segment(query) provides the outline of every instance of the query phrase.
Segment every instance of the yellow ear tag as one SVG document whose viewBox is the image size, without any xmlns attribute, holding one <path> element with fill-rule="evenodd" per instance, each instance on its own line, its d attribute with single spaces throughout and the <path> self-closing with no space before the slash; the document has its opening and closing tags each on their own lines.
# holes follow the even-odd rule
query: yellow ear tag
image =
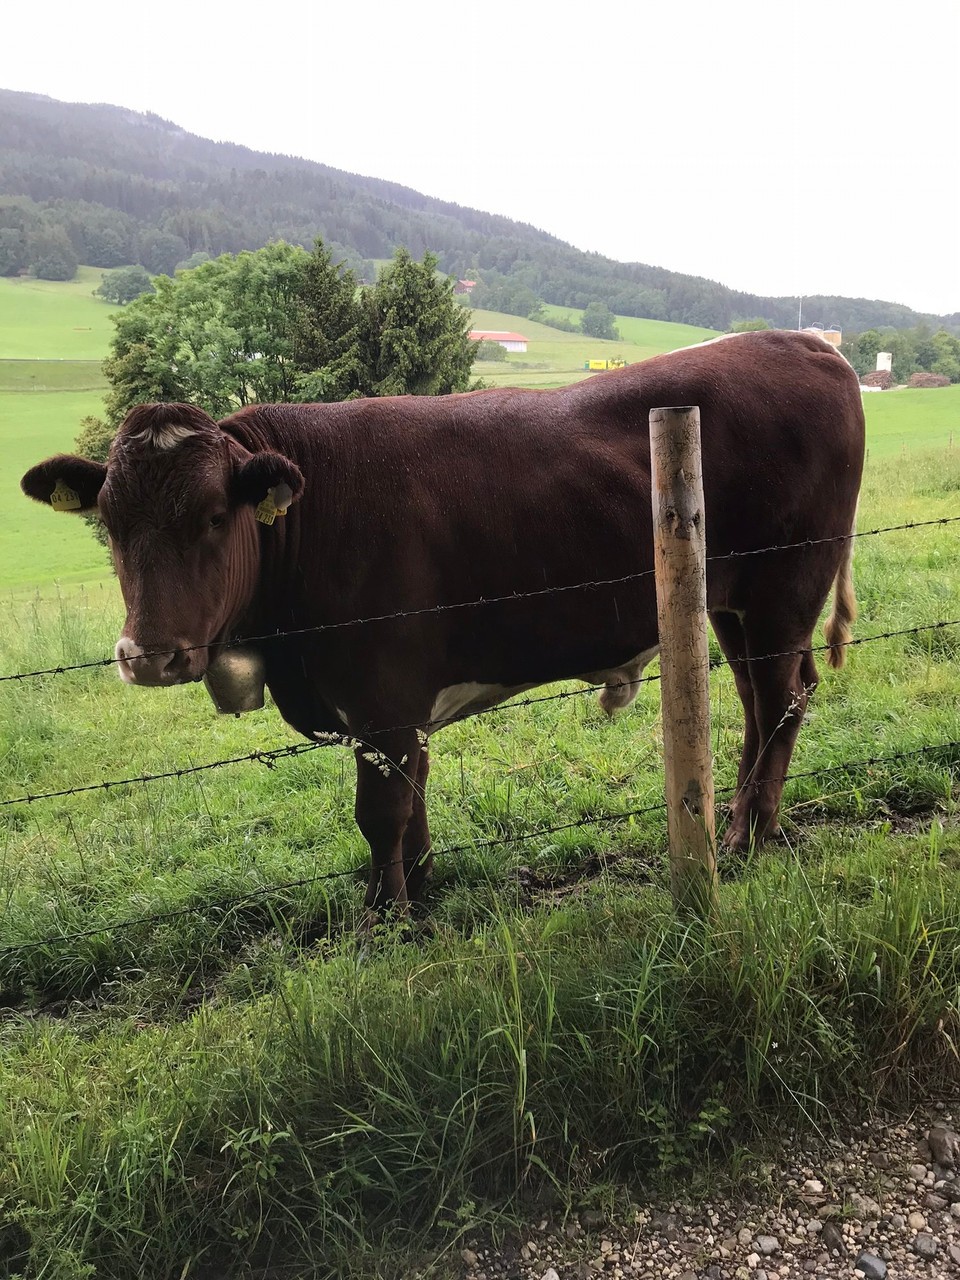
<svg viewBox="0 0 960 1280">
<path fill-rule="evenodd" d="M 68 486 L 62 479 L 58 479 L 55 487 L 50 497 L 50 503 L 54 510 L 61 511 L 74 511 L 82 509 L 78 493 Z"/>
<path fill-rule="evenodd" d="M 269 489 L 267 495 L 255 509 L 255 516 L 256 520 L 266 525 L 272 525 L 276 517 L 285 515 L 292 496 L 290 488 L 286 484 L 282 483 Z"/>
</svg>

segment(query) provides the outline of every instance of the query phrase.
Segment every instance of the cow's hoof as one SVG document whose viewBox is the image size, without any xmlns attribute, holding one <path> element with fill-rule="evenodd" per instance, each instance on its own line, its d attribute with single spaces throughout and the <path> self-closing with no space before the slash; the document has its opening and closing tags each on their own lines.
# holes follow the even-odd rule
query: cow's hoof
<svg viewBox="0 0 960 1280">
<path fill-rule="evenodd" d="M 782 833 L 779 822 L 768 828 L 762 835 L 758 835 L 756 829 L 734 822 L 727 830 L 722 841 L 722 847 L 725 852 L 740 855 L 746 855 L 767 841 L 779 838 Z"/>
</svg>

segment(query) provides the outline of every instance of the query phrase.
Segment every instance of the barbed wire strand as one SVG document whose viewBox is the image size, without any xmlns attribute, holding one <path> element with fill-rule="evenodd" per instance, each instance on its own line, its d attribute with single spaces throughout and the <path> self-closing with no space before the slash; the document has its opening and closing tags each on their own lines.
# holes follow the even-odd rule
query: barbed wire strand
<svg viewBox="0 0 960 1280">
<path fill-rule="evenodd" d="M 544 588 L 529 592 L 517 592 L 495 597 L 481 597 L 475 600 L 429 606 L 419 609 L 400 611 L 336 622 L 242 637 L 220 645 L 194 645 L 176 649 L 153 651 L 136 655 L 134 660 L 167 654 L 189 653 L 199 649 L 214 647 L 226 650 L 245 645 L 337 630 L 496 604 L 507 603 L 563 593 L 624 585 L 652 576 L 656 571 L 651 568 L 619 577 Z M 783 551 L 803 549 L 821 545 L 894 532 L 946 525 L 960 521 L 960 515 L 926 521 L 910 522 L 824 538 L 721 554 L 707 557 L 707 564 Z M 64 664 L 42 669 L 0 675 L 0 683 L 61 675 L 83 670 L 111 666 L 117 661 L 115 656 L 73 664 Z"/>
<path fill-rule="evenodd" d="M 262 886 L 242 893 L 104 924 L 86 929 L 53 935 L 25 942 L 0 945 L 0 956 L 5 957 L 40 948 L 118 932 L 141 925 L 159 923 L 210 910 L 235 910 L 246 903 L 292 890 L 339 879 L 364 877 L 370 867 L 366 865 L 345 870 L 318 874 Z M 568 822 L 530 829 L 521 833 L 465 842 L 432 851 L 435 858 L 449 857 L 461 853 L 523 842 L 547 835 L 584 827 L 619 822 L 665 810 L 668 805 L 664 802 L 609 814 L 585 816 Z M 762 779 L 754 784 L 758 786 L 775 781 L 786 783 L 838 772 L 851 771 L 938 752 L 960 750 L 960 740 L 946 742 L 882 756 L 874 756 L 787 775 L 782 779 Z M 735 794 L 737 786 L 717 788 L 716 796 Z M 402 858 L 386 864 L 379 871 L 402 862 Z"/>
<path fill-rule="evenodd" d="M 106 791 L 119 787 L 179 778 L 235 764 L 260 763 L 271 769 L 277 760 L 307 753 L 324 747 L 344 745 L 349 741 L 370 745 L 346 731 L 322 741 L 290 744 L 276 748 L 262 749 L 198 765 L 182 766 L 169 770 L 88 784 L 48 792 L 28 793 L 0 801 L 0 808 L 97 791 Z M 453 716 L 377 729 L 375 736 L 413 730 L 436 729 L 454 723 L 526 708 L 539 704 L 586 696 L 607 689 L 606 683 L 540 696 L 511 700 L 461 716 Z M 959 618 L 847 640 L 833 645 L 827 644 L 777 652 L 750 658 L 751 662 L 822 652 L 835 648 L 855 647 L 881 640 L 932 631 L 960 625 Z M 658 682 L 662 677 L 658 674 L 617 682 L 613 687 L 622 688 Z M 710 663 L 711 671 L 732 665 L 725 659 L 718 659 Z"/>
</svg>

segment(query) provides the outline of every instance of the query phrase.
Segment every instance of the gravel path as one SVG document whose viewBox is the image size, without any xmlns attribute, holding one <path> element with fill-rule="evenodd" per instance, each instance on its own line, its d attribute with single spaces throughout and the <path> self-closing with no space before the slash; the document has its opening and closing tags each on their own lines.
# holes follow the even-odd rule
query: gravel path
<svg viewBox="0 0 960 1280">
<path fill-rule="evenodd" d="M 561 1225 L 543 1220 L 514 1243 L 497 1249 L 479 1239 L 467 1240 L 461 1254 L 463 1280 L 705 1280 L 937 1280 L 960 1275 L 960 1138 L 953 1127 L 960 1110 L 941 1104 L 902 1122 L 864 1124 L 845 1141 L 831 1141 L 818 1150 L 799 1151 L 764 1169 L 769 1177 L 752 1198 L 693 1204 L 679 1201 L 636 1207 L 630 1220 L 611 1221 L 595 1210 L 584 1210 Z"/>
</svg>

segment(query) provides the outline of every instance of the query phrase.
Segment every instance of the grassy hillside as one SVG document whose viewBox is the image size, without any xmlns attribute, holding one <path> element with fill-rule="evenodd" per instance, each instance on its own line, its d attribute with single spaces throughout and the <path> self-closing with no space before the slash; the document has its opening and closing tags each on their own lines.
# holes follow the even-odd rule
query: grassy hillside
<svg viewBox="0 0 960 1280">
<path fill-rule="evenodd" d="M 615 341 L 596 340 L 577 333 L 567 333 L 543 324 L 500 313 L 478 310 L 473 313 L 473 329 L 519 332 L 530 340 L 527 353 L 506 353 L 503 362 L 477 362 L 474 372 L 489 385 L 539 387 L 560 386 L 590 376 L 583 368 L 585 362 L 592 358 L 620 357 L 630 363 L 715 336 L 715 331 L 691 326 L 617 316 L 622 339 Z M 547 308 L 551 311 L 568 313 L 576 319 L 582 314 L 571 309 Z"/>
<path fill-rule="evenodd" d="M 691 325 L 675 324 L 670 322 L 617 315 L 615 322 L 622 341 L 636 347 L 642 353 L 635 358 L 641 359 L 682 346 L 690 345 L 716 335 L 717 331 Z M 584 312 L 580 309 L 553 305 L 543 307 L 547 316 L 565 319 L 578 324 Z"/>
<path fill-rule="evenodd" d="M 79 267 L 76 280 L 66 282 L 44 281 L 28 277 L 0 279 L 0 358 L 103 360 L 113 330 L 109 320 L 112 308 L 91 295 L 102 279 L 103 271 L 97 268 Z"/>
<path fill-rule="evenodd" d="M 103 399 L 97 392 L 0 393 L 0 441 L 5 461 L 0 476 L 0 588 L 30 588 L 57 581 L 65 584 L 96 581 L 111 575 L 106 550 L 93 538 L 85 522 L 62 513 L 54 515 L 50 510 L 26 499 L 19 489 L 19 477 L 36 462 L 52 454 L 71 450 L 82 417 L 100 412 Z M 0 384 L 3 377 L 3 366 L 0 362 Z"/>
<path fill-rule="evenodd" d="M 868 447 L 872 456 L 881 457 L 903 452 L 916 447 L 960 447 L 960 384 L 934 389 L 905 388 L 889 392 L 866 394 L 864 400 L 868 432 Z"/>
</svg>

